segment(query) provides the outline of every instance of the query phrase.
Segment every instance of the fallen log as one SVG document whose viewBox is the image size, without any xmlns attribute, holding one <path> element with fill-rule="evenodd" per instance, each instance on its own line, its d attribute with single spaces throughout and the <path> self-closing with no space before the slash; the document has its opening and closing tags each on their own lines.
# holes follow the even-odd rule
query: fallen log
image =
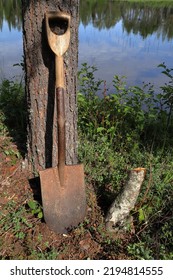
<svg viewBox="0 0 173 280">
<path fill-rule="evenodd" d="M 130 211 L 134 208 L 137 199 L 145 176 L 146 170 L 145 168 L 135 168 L 129 172 L 129 176 L 127 181 L 122 191 L 116 198 L 113 202 L 108 210 L 106 215 L 105 220 L 106 229 L 109 231 L 116 231 L 120 228 L 123 228 L 127 221 L 128 220 Z"/>
</svg>

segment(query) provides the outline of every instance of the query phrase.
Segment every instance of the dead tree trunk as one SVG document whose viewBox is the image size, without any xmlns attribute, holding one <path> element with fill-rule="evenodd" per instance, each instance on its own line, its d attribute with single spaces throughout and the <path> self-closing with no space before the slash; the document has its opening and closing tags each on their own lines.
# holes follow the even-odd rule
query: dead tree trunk
<svg viewBox="0 0 173 280">
<path fill-rule="evenodd" d="M 45 168 L 57 165 L 57 135 L 55 97 L 55 56 L 48 45 L 45 27 L 45 21 L 44 16 L 46 11 L 61 11 L 66 12 L 71 15 L 71 40 L 69 48 L 64 57 L 65 86 L 66 90 L 65 104 L 66 122 L 66 160 L 67 164 L 75 164 L 77 161 L 77 118 L 76 91 L 76 82 L 78 59 L 78 18 L 79 0 L 22 0 L 23 26 L 24 56 L 25 60 L 26 80 L 26 89 L 28 117 L 27 131 L 28 135 L 27 142 L 27 162 L 29 170 L 35 173 Z"/>
<path fill-rule="evenodd" d="M 111 231 L 118 230 L 118 228 L 123 228 L 126 222 L 130 212 L 133 209 L 139 194 L 141 186 L 143 182 L 145 176 L 146 170 L 145 168 L 136 168 L 132 170 L 131 170 L 129 174 L 129 177 L 121 193 L 118 195 L 109 208 L 105 218 L 106 226 L 107 230 Z"/>
</svg>

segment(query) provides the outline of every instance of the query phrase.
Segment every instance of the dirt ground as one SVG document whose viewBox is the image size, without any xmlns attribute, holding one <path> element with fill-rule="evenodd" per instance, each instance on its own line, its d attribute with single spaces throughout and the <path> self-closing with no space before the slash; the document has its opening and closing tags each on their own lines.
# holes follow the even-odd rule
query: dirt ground
<svg viewBox="0 0 173 280">
<path fill-rule="evenodd" d="M 115 233 L 107 233 L 104 226 L 104 219 L 102 211 L 97 202 L 97 198 L 91 185 L 86 185 L 87 201 L 87 211 L 85 220 L 76 228 L 72 230 L 67 234 L 56 234 L 50 230 L 44 221 L 44 218 L 38 218 L 28 206 L 28 202 L 32 200 L 37 201 L 41 204 L 41 199 L 39 182 L 39 178 L 33 178 L 26 170 L 22 169 L 22 165 L 23 160 L 19 155 L 16 145 L 7 137 L 0 137 L 0 259 L 67 259 L 71 260 L 96 259 L 128 259 L 126 248 L 130 238 L 129 234 L 118 237 Z"/>
</svg>

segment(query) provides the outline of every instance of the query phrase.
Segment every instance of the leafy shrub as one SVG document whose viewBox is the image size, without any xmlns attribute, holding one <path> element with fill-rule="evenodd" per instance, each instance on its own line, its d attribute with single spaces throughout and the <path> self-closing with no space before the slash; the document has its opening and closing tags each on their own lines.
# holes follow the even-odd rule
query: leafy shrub
<svg viewBox="0 0 173 280">
<path fill-rule="evenodd" d="M 16 138 L 24 138 L 26 133 L 25 134 L 26 126 L 26 107 L 24 95 L 24 89 L 22 83 L 11 81 L 7 79 L 4 79 L 0 85 L 0 110 L 2 115 L 3 113 L 4 119 L 3 120 L 12 135 Z"/>
<path fill-rule="evenodd" d="M 159 67 L 163 67 L 164 71 L 161 72 L 169 77 L 170 77 L 170 82 L 161 88 L 161 93 L 155 94 L 153 85 L 144 83 L 142 88 L 134 86 L 126 88 L 125 77 L 119 77 L 115 75 L 113 79 L 113 85 L 116 92 L 106 95 L 104 89 L 104 98 L 99 98 L 98 93 L 102 84 L 103 86 L 103 81 L 94 79 L 94 73 L 98 68 L 86 66 L 88 65 L 83 63 L 83 67 L 79 73 L 79 91 L 78 95 L 79 115 L 79 126 L 81 131 L 90 139 L 97 141 L 97 138 L 106 137 L 107 141 L 117 149 L 124 148 L 124 143 L 126 149 L 130 150 L 136 148 L 136 145 L 139 146 L 147 143 L 150 149 L 152 144 L 161 146 L 166 145 L 165 140 L 169 145 L 172 137 L 172 111 L 173 101 L 172 97 L 173 87 L 173 77 L 171 74 L 172 69 L 167 69 L 164 64 L 159 65 Z M 159 141 L 157 140 L 157 136 L 159 136 Z"/>
<path fill-rule="evenodd" d="M 172 160 L 171 156 L 173 149 L 172 145 L 173 131 L 173 121 L 172 114 L 173 100 L 172 96 L 173 92 L 173 77 L 172 73 L 173 69 L 168 69 L 164 63 L 159 65 L 163 70 L 162 73 L 171 79 L 169 82 L 160 88 L 160 92 L 156 94 L 153 85 L 149 84 L 145 84 L 141 87 L 134 86 L 127 88 L 124 77 L 113 76 L 113 84 L 115 92 L 107 94 L 105 89 L 103 88 L 103 97 L 99 96 L 101 87 L 103 86 L 104 82 L 100 80 L 95 80 L 94 73 L 97 69 L 84 64 L 79 74 L 78 112 L 79 118 L 78 124 L 79 128 L 79 137 L 81 145 L 79 145 L 79 154 L 80 160 L 84 163 L 88 181 L 94 185 L 103 210 L 106 210 L 111 201 L 121 189 L 126 178 L 127 170 L 139 166 L 147 168 L 147 175 L 144 183 L 136 206 L 132 214 L 134 219 L 134 223 L 136 234 L 133 239 L 133 243 L 129 243 L 127 250 L 131 257 L 141 259 L 162 259 L 173 258 L 173 235 L 171 229 L 173 226 L 172 199 L 173 193 Z"/>
</svg>

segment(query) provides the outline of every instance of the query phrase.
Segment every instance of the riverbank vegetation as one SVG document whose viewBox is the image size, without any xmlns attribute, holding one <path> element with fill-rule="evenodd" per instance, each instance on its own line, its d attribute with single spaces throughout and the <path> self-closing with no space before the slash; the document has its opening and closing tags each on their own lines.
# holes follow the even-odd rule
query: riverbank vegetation
<svg viewBox="0 0 173 280">
<path fill-rule="evenodd" d="M 84 222 L 66 236 L 54 235 L 46 226 L 42 217 L 42 210 L 38 188 L 38 181 L 28 180 L 29 176 L 25 170 L 20 167 L 24 165 L 23 157 L 25 153 L 26 132 L 25 127 L 26 107 L 24 99 L 24 89 L 21 83 L 7 80 L 2 81 L 0 87 L 0 191 L 0 259 L 64 259 L 68 258 L 85 259 L 173 259 L 173 176 L 172 172 L 173 166 L 172 156 L 173 148 L 173 118 L 172 114 L 173 106 L 173 69 L 169 69 L 163 62 L 159 67 L 163 74 L 169 78 L 169 82 L 161 87 L 157 95 L 152 84 L 145 84 L 141 87 L 134 86 L 126 87 L 126 77 L 113 76 L 113 91 L 108 93 L 106 82 L 95 78 L 96 67 L 84 64 L 79 72 L 78 113 L 79 145 L 79 160 L 84 163 L 86 177 L 87 195 L 89 211 Z M 110 204 L 121 190 L 127 177 L 128 171 L 137 167 L 143 167 L 147 169 L 146 177 L 137 202 L 131 213 L 132 219 L 126 230 L 118 233 L 108 233 L 104 227 L 104 216 Z"/>
<path fill-rule="evenodd" d="M 95 67 L 88 67 L 85 63 L 79 73 L 80 87 L 80 92 L 78 96 L 79 108 L 79 116 L 80 138 L 82 141 L 80 148 L 80 156 L 85 165 L 88 181 L 93 184 L 102 208 L 106 210 L 106 203 L 110 204 L 111 199 L 113 194 L 117 195 L 121 190 L 127 175 L 127 170 L 137 167 L 143 167 L 147 169 L 146 179 L 136 206 L 133 213 L 135 232 L 133 243 L 127 244 L 128 251 L 133 257 L 146 259 L 173 258 L 173 253 L 171 228 L 173 224 L 172 206 L 173 186 L 172 162 L 173 142 L 173 127 L 172 108 L 173 102 L 172 98 L 173 88 L 173 69 L 168 69 L 164 63 L 159 66 L 163 74 L 169 77 L 169 82 L 160 88 L 160 92 L 157 95 L 152 84 L 143 84 L 143 87 L 126 87 L 125 77 L 113 76 L 114 93 L 107 95 L 107 89 L 104 87 L 102 99 L 96 94 L 104 81 L 99 80 L 95 81 L 94 77 Z"/>
</svg>

